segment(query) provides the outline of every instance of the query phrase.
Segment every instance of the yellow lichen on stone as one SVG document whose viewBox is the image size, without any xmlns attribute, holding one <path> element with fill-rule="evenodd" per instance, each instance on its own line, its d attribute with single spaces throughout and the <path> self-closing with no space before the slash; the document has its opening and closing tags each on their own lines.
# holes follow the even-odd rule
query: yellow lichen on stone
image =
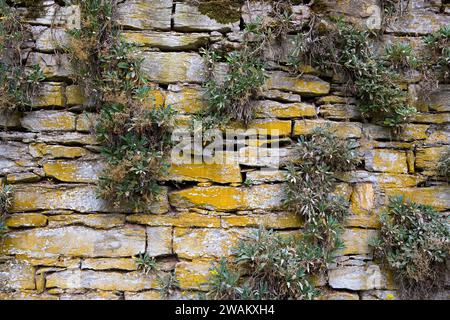
<svg viewBox="0 0 450 320">
<path fill-rule="evenodd" d="M 72 147 L 56 145 L 48 145 L 44 143 L 34 143 L 29 145 L 29 149 L 31 154 L 36 157 L 40 157 L 47 156 L 53 158 L 76 158 L 81 157 L 89 153 L 86 149 L 79 147 Z"/>
<path fill-rule="evenodd" d="M 208 281 L 211 276 L 210 274 L 210 270 L 212 267 L 212 260 L 196 260 L 192 261 L 184 261 L 177 263 L 175 271 L 176 277 L 178 281 L 180 289 L 185 290 L 208 290 L 209 285 Z"/>
<path fill-rule="evenodd" d="M 16 214 L 9 216 L 7 220 L 6 221 L 6 226 L 10 228 L 29 227 L 41 227 L 46 225 L 47 223 L 47 218 L 45 215 L 33 213 L 25 214 L 27 213 L 24 213 L 20 214 Z"/>
<path fill-rule="evenodd" d="M 352 122 L 335 122 L 323 120 L 295 120 L 293 134 L 297 136 L 300 135 L 308 135 L 312 133 L 315 128 L 323 128 L 328 129 L 333 132 L 339 137 L 344 138 L 360 138 L 362 134 L 362 126 L 360 123 Z"/>
<path fill-rule="evenodd" d="M 198 227 L 215 228 L 219 228 L 221 225 L 220 217 L 216 215 L 212 215 L 200 214 L 193 212 L 180 212 L 175 214 L 157 215 L 142 214 L 130 215 L 127 216 L 126 220 L 131 223 L 141 224 L 151 226 L 166 226 L 189 227 Z"/>
<path fill-rule="evenodd" d="M 219 183 L 238 183 L 242 182 L 242 179 L 239 166 L 237 163 L 231 164 L 209 164 L 204 163 L 200 164 L 172 164 L 169 170 L 168 180 L 183 181 L 195 181 L 202 182 L 211 181 Z"/>
</svg>

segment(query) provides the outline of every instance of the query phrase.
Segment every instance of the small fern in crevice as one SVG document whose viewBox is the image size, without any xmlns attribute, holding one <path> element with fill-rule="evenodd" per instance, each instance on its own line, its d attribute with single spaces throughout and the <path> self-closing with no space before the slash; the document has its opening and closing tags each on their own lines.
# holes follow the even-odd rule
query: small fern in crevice
<svg viewBox="0 0 450 320">
<path fill-rule="evenodd" d="M 391 198 L 386 210 L 381 216 L 381 224 L 380 237 L 371 243 L 376 257 L 382 259 L 393 272 L 402 295 L 406 298 L 428 298 L 441 289 L 445 282 L 446 268 L 445 262 L 450 253 L 450 235 L 449 226 L 444 216 L 435 211 L 432 207 L 416 204 L 410 201 L 406 201 L 401 197 Z"/>
</svg>

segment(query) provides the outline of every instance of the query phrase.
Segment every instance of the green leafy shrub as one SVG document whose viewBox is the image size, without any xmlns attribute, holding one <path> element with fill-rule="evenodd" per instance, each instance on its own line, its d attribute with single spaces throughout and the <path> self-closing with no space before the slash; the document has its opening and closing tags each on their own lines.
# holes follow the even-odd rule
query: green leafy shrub
<svg viewBox="0 0 450 320">
<path fill-rule="evenodd" d="M 137 57 L 135 45 L 124 42 L 119 35 L 120 28 L 114 21 L 118 1 L 88 0 L 71 1 L 81 6 L 81 28 L 69 31 L 70 42 L 67 50 L 77 74 L 74 80 L 82 86 L 88 99 L 87 105 L 96 108 L 99 112 L 99 120 L 95 129 L 98 141 L 102 144 L 102 154 L 106 160 L 106 167 L 99 177 L 98 192 L 102 198 L 110 200 L 117 206 L 123 204 L 132 204 L 136 210 L 144 209 L 152 202 L 156 200 L 161 190 L 158 180 L 167 172 L 168 164 L 165 158 L 170 144 L 170 136 L 174 111 L 170 107 L 155 105 L 147 79 L 141 73 L 142 59 Z"/>
<path fill-rule="evenodd" d="M 14 4 L 10 7 L 5 0 L 0 0 L 0 113 L 7 114 L 21 107 L 31 105 L 33 96 L 35 95 L 36 85 L 45 79 L 43 74 L 38 65 L 33 66 L 31 69 L 27 69 L 22 56 L 25 43 L 30 32 L 29 27 L 24 24 L 23 20 Z"/>
<path fill-rule="evenodd" d="M 212 299 L 233 300 L 237 299 L 264 300 L 270 299 L 274 300 L 297 299 L 313 299 L 317 294 L 311 279 L 311 274 L 325 267 L 321 262 L 321 247 L 312 247 L 305 240 L 279 236 L 270 231 L 260 229 L 241 239 L 238 244 L 232 251 L 233 255 L 228 262 L 223 258 L 210 270 L 210 290 L 206 296 Z"/>
<path fill-rule="evenodd" d="M 412 46 L 408 44 L 398 42 L 389 45 L 386 47 L 386 51 L 385 58 L 390 64 L 394 69 L 404 70 L 413 69 L 417 69 L 421 63 L 414 52 Z"/>
<path fill-rule="evenodd" d="M 170 137 L 174 113 L 170 106 L 156 106 L 135 104 L 126 106 L 122 104 L 105 105 L 100 113 L 99 121 L 96 130 L 99 141 L 103 144 L 102 153 L 107 161 L 107 167 L 100 176 L 99 189 L 100 196 L 111 200 L 117 205 L 124 203 L 132 203 L 136 209 L 143 209 L 145 205 L 155 201 L 161 189 L 158 180 L 167 173 L 168 164 L 165 158 L 165 153 L 170 146 Z"/>
<path fill-rule="evenodd" d="M 376 121 L 381 121 L 384 125 L 395 126 L 407 121 L 409 116 L 415 112 L 415 108 L 407 103 L 406 94 L 398 84 L 399 78 L 393 67 L 386 65 L 385 60 L 375 55 L 370 46 L 371 33 L 366 30 L 362 30 L 353 25 L 345 23 L 342 19 L 333 19 L 329 25 L 317 23 L 312 24 L 309 31 L 298 35 L 295 48 L 292 52 L 290 59 L 290 66 L 299 71 L 299 65 L 309 64 L 321 71 L 331 71 L 335 74 L 341 76 L 349 93 L 355 95 L 358 99 L 361 110 L 364 116 L 371 117 Z M 412 59 L 409 63 L 413 63 Z"/>
<path fill-rule="evenodd" d="M 253 119 L 255 110 L 250 100 L 257 95 L 267 79 L 266 64 L 263 58 L 264 50 L 276 40 L 287 34 L 290 24 L 289 3 L 283 5 L 279 3 L 272 14 L 273 16 L 258 19 L 246 25 L 243 36 L 243 42 L 240 49 L 227 53 L 222 53 L 218 51 L 203 50 L 203 54 L 209 70 L 209 78 L 204 84 L 208 106 L 199 116 L 206 122 L 206 126 L 211 127 L 225 125 L 230 121 L 241 121 L 247 124 Z M 217 73 L 216 67 L 219 62 L 225 63 L 227 71 L 223 77 Z"/>
<path fill-rule="evenodd" d="M 324 249 L 323 259 L 328 262 L 333 259 L 335 251 L 343 246 L 339 236 L 342 231 L 342 224 L 348 212 L 348 203 L 340 197 L 332 195 L 336 182 L 333 176 L 333 172 L 352 170 L 359 164 L 360 160 L 355 149 L 354 143 L 339 138 L 327 129 L 317 129 L 308 137 L 301 137 L 293 150 L 291 159 L 288 164 L 287 191 L 287 198 L 286 203 L 289 209 L 305 219 L 304 232 L 320 246 Z"/>
<path fill-rule="evenodd" d="M 443 26 L 437 31 L 425 37 L 424 41 L 427 46 L 428 50 L 428 63 L 438 69 L 442 74 L 444 80 L 448 80 L 450 69 L 450 26 Z"/>
<path fill-rule="evenodd" d="M 442 216 L 431 207 L 417 204 L 409 201 L 405 202 L 402 197 L 391 198 L 386 211 L 381 216 L 381 229 L 379 239 L 374 240 L 372 244 L 375 250 L 375 256 L 383 260 L 393 272 L 403 295 L 410 298 L 427 298 L 443 285 L 446 272 L 445 261 L 448 257 L 450 252 L 450 232 L 444 216 Z"/>
</svg>

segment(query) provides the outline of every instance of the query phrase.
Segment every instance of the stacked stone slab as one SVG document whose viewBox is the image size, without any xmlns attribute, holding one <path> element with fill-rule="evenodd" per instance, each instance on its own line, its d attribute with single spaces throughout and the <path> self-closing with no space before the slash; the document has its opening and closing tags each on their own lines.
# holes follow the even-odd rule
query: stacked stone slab
<svg viewBox="0 0 450 320">
<path fill-rule="evenodd" d="M 160 198 L 142 213 L 136 213 L 129 207 L 115 207 L 96 196 L 95 184 L 104 165 L 97 142 L 90 129 L 95 122 L 95 114 L 83 111 L 83 91 L 70 80 L 72 72 L 67 56 L 53 53 L 67 44 L 66 29 L 76 27 L 72 24 L 79 11 L 77 7 L 62 7 L 51 1 L 45 1 L 45 11 L 31 22 L 35 46 L 27 59 L 30 64 L 39 64 L 46 76 L 32 109 L 1 119 L 0 125 L 6 128 L 0 134 L 0 178 L 15 188 L 13 203 L 7 223 L 10 231 L 2 242 L 0 273 L 0 299 L 159 299 L 157 276 L 139 272 L 133 257 L 142 251 L 157 259 L 162 274 L 174 270 L 180 288 L 169 298 L 174 299 L 194 298 L 205 289 L 211 263 L 228 254 L 237 239 L 261 225 L 285 234 L 297 234 L 303 225 L 299 218 L 283 209 L 285 171 L 281 169 L 264 174 L 259 169 L 267 165 L 251 155 L 255 148 L 263 148 L 271 141 L 258 141 L 256 147 L 243 145 L 237 152 L 248 152 L 249 156 L 231 164 L 212 164 L 172 165 Z M 374 261 L 369 242 L 377 233 L 378 217 L 388 196 L 403 195 L 418 203 L 431 205 L 444 214 L 450 211 L 450 189 L 447 182 L 434 178 L 438 159 L 450 143 L 450 87 L 443 84 L 399 135 L 393 135 L 389 129 L 362 121 L 355 98 L 343 96 L 336 86 L 309 72 L 296 78 L 278 69 L 269 71 L 269 78 L 259 99 L 254 101 L 258 111 L 249 128 L 277 130 L 278 135 L 270 137 L 279 143 L 281 155 L 288 156 L 290 143 L 317 127 L 330 126 L 342 138 L 356 140 L 365 165 L 359 170 L 337 175 L 339 182 L 336 192 L 350 201 L 351 211 L 343 237 L 346 245 L 325 278 L 317 279 L 317 285 L 324 289 L 323 299 L 389 299 L 397 296 L 391 274 Z M 238 22 L 222 24 L 200 13 L 195 6 L 170 0 L 129 0 L 120 2 L 118 20 L 123 28 L 122 38 L 140 45 L 145 75 L 158 86 L 154 93 L 158 100 L 171 105 L 178 111 L 177 122 L 179 128 L 186 127 L 194 114 L 205 105 L 201 84 L 205 79 L 205 64 L 198 50 L 207 44 L 213 46 L 220 42 L 238 47 L 242 34 Z M 420 43 L 420 37 L 450 23 L 449 7 L 440 13 L 440 1 L 413 0 L 409 14 L 402 17 L 385 32 L 385 43 L 399 41 Z M 333 1 L 332 11 L 344 14 L 351 22 L 363 24 L 378 17 L 371 10 L 378 0 Z M 407 79 L 404 85 L 413 96 L 418 79 Z M 229 124 L 235 128 L 243 127 L 238 124 Z"/>
</svg>

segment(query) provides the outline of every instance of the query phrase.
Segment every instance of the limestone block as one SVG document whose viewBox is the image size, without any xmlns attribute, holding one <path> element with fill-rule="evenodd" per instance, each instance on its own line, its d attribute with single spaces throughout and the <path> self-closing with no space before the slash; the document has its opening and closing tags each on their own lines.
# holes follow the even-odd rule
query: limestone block
<svg viewBox="0 0 450 320">
<path fill-rule="evenodd" d="M 204 60 L 198 53 L 154 52 L 144 52 L 142 55 L 143 58 L 142 69 L 143 74 L 151 81 L 165 84 L 170 83 L 184 82 L 193 83 L 202 83 L 205 79 L 205 67 Z"/>
<path fill-rule="evenodd" d="M 395 21 L 388 26 L 386 31 L 389 33 L 404 34 L 409 34 L 424 35 L 438 31 L 441 27 L 450 25 L 450 16 L 441 14 L 434 13 L 427 10 L 415 10 L 405 15 L 400 17 Z"/>
<path fill-rule="evenodd" d="M 368 152 L 365 157 L 365 166 L 367 170 L 371 171 L 375 171 L 393 173 L 408 173 L 408 169 L 406 159 L 406 153 L 403 151 L 384 149 L 375 149 Z"/>
<path fill-rule="evenodd" d="M 28 57 L 27 62 L 27 67 L 32 67 L 38 65 L 46 78 L 49 79 L 69 78 L 72 74 L 72 72 L 69 60 L 68 55 L 64 54 L 57 55 L 34 52 L 31 52 Z"/>
<path fill-rule="evenodd" d="M 336 268 L 329 271 L 329 285 L 334 289 L 361 290 L 382 289 L 386 287 L 386 279 L 382 274 L 380 268 L 376 265 L 370 265 L 368 266 L 349 266 Z"/>
<path fill-rule="evenodd" d="M 8 217 L 6 221 L 6 226 L 9 228 L 33 227 L 41 227 L 47 225 L 47 218 L 45 215 L 34 213 L 23 213 L 19 214 L 15 214 Z"/>
<path fill-rule="evenodd" d="M 251 171 L 246 173 L 246 182 L 247 180 L 254 184 L 259 184 L 271 182 L 281 182 L 286 181 L 286 172 L 281 170 L 258 170 L 254 171 Z"/>
<path fill-rule="evenodd" d="M 128 212 L 133 211 L 129 208 L 112 207 L 107 201 L 97 198 L 95 186 L 84 186 L 62 185 L 55 186 L 49 185 L 29 184 L 27 185 L 17 185 L 13 196 L 11 212 L 23 212 L 41 210 L 73 210 L 81 212 Z M 148 206 L 148 212 L 159 213 L 163 213 L 168 212 L 167 189 L 163 187 L 160 195 L 158 201 Z"/>
<path fill-rule="evenodd" d="M 204 89 L 199 86 L 183 86 L 169 85 L 169 91 L 167 93 L 165 100 L 165 104 L 172 106 L 172 108 L 178 112 L 183 113 L 196 113 L 200 111 L 206 107 L 207 103 L 204 97 Z"/>
<path fill-rule="evenodd" d="M 283 120 L 273 119 L 267 118 L 269 119 L 255 119 L 246 126 L 242 123 L 230 123 L 227 127 L 235 130 L 240 129 L 243 131 L 248 130 L 257 130 L 257 133 L 264 134 L 277 137 L 281 137 L 290 136 L 291 132 L 291 125 L 292 125 L 290 120 Z"/>
<path fill-rule="evenodd" d="M 4 262 L 0 263 L 0 286 L 3 290 L 1 291 L 16 290 L 33 290 L 36 288 L 35 281 L 35 268 L 28 263 L 23 261 L 19 261 L 14 259 L 11 259 Z"/>
<path fill-rule="evenodd" d="M 79 294 L 73 293 L 75 294 L 67 293 L 62 294 L 59 296 L 59 300 L 122 300 L 122 295 L 118 292 L 95 290 L 96 291 L 92 291 Z"/>
<path fill-rule="evenodd" d="M 17 173 L 12 173 L 7 175 L 6 178 L 7 183 L 10 184 L 22 183 L 31 182 L 36 182 L 40 180 L 42 176 L 35 174 L 37 173 L 29 172 L 21 172 Z"/>
<path fill-rule="evenodd" d="M 356 105 L 344 104 L 323 104 L 319 110 L 319 114 L 323 116 L 325 119 L 340 120 L 357 120 L 361 119 L 361 113 L 359 109 Z"/>
<path fill-rule="evenodd" d="M 86 149 L 79 147 L 72 147 L 56 145 L 49 145 L 42 143 L 33 143 L 29 145 L 29 150 L 30 154 L 34 157 L 38 157 L 55 158 L 78 158 L 88 154 L 88 152 Z"/>
<path fill-rule="evenodd" d="M 194 50 L 203 47 L 209 43 L 209 33 L 184 33 L 172 32 L 138 31 L 124 31 L 121 35 L 126 42 L 132 43 L 138 46 L 145 47 L 157 48 L 163 51 L 171 51 Z"/>
<path fill-rule="evenodd" d="M 97 229 L 109 229 L 121 226 L 125 224 L 125 215 L 108 213 L 109 214 L 82 214 L 56 215 L 48 217 L 48 226 L 52 228 L 73 225 L 81 225 L 92 228 Z"/>
<path fill-rule="evenodd" d="M 220 183 L 238 183 L 242 182 L 239 164 L 237 163 L 232 163 L 228 164 L 226 163 L 210 164 L 202 163 L 200 164 L 172 164 L 169 170 L 168 180 L 181 181 L 192 181 L 205 182 L 210 181 Z"/>
<path fill-rule="evenodd" d="M 240 236 L 245 234 L 249 231 L 246 229 L 231 229 L 227 230 L 219 229 L 198 229 L 174 228 L 173 248 L 174 254 L 177 254 L 179 258 L 184 258 L 189 259 L 214 257 L 218 258 L 229 255 L 231 248 L 235 246 Z"/>
<path fill-rule="evenodd" d="M 333 291 L 335 292 L 329 292 L 321 295 L 316 299 L 319 300 L 359 300 L 359 295 L 355 293 L 345 292 Z"/>
<path fill-rule="evenodd" d="M 436 167 L 444 152 L 448 150 L 448 147 L 433 147 L 431 148 L 417 148 L 416 151 L 416 162 L 415 164 L 417 168 L 427 170 L 432 170 L 436 169 Z"/>
<path fill-rule="evenodd" d="M 91 134 L 87 134 L 76 132 L 49 132 L 45 133 L 42 133 L 37 136 L 36 141 L 37 142 L 47 143 L 52 144 L 87 145 L 97 145 L 98 143 L 95 135 Z"/>
<path fill-rule="evenodd" d="M 420 204 L 432 206 L 437 210 L 442 211 L 450 209 L 450 188 L 447 186 L 438 186 L 434 187 L 414 188 L 395 188 L 386 190 L 386 196 L 402 196 L 406 199 L 410 199 L 412 201 Z"/>
<path fill-rule="evenodd" d="M 422 140 L 427 138 L 427 131 L 430 126 L 421 124 L 407 124 L 403 125 L 399 134 L 395 134 L 390 128 L 386 127 L 379 126 L 372 124 L 364 124 L 363 127 L 364 134 L 368 137 L 375 139 L 389 140 L 406 141 Z"/>
<path fill-rule="evenodd" d="M 296 214 L 288 212 L 281 212 L 279 213 L 260 214 L 238 215 L 234 215 L 224 216 L 221 218 L 222 222 L 222 227 L 226 228 L 235 227 L 253 227 L 258 228 L 259 226 L 263 226 L 268 229 L 285 229 L 300 228 L 303 224 L 299 216 Z"/>
<path fill-rule="evenodd" d="M 294 124 L 294 135 L 307 135 L 312 133 L 315 128 L 321 128 L 328 129 L 333 132 L 339 137 L 344 138 L 361 138 L 362 126 L 360 123 L 350 122 L 335 122 L 324 120 L 318 120 L 296 120 Z"/>
<path fill-rule="evenodd" d="M 417 123 L 424 123 L 439 124 L 450 123 L 450 113 L 436 113 L 432 114 L 428 113 L 418 113 L 411 116 L 411 121 Z"/>
<path fill-rule="evenodd" d="M 213 31 L 228 32 L 234 30 L 239 30 L 239 20 L 233 23 L 222 24 L 211 18 L 207 16 L 200 13 L 197 6 L 184 3 L 177 3 L 176 5 L 174 17 L 174 29 L 177 31 L 187 32 L 198 31 Z"/>
<path fill-rule="evenodd" d="M 377 230 L 373 230 L 354 228 L 349 228 L 344 231 L 342 238 L 343 242 L 344 242 L 345 248 L 339 251 L 340 254 L 345 255 L 356 255 L 371 254 L 372 250 L 369 245 L 370 241 L 375 238 L 378 234 Z"/>
<path fill-rule="evenodd" d="M 131 258 L 87 258 L 82 260 L 81 265 L 81 269 L 104 270 L 113 270 L 111 269 L 122 270 L 133 271 L 137 270 L 137 266 L 135 260 Z"/>
<path fill-rule="evenodd" d="M 79 226 L 70 226 L 66 227 L 49 229 L 31 229 L 10 233 L 5 238 L 3 252 L 9 254 L 21 254 L 38 258 L 53 257 L 61 255 L 65 256 L 84 257 L 125 257 L 135 255 L 145 250 L 145 229 L 139 226 L 128 226 L 107 230 L 96 230 Z"/>
<path fill-rule="evenodd" d="M 284 104 L 279 102 L 266 100 L 262 100 L 253 102 L 257 117 L 266 118 L 288 118 L 309 117 L 313 117 L 317 115 L 316 109 L 313 104 L 305 103 L 294 103 Z"/>
<path fill-rule="evenodd" d="M 25 128 L 31 131 L 37 132 L 42 131 L 70 131 L 75 130 L 75 114 L 71 113 L 72 112 L 43 110 L 41 111 L 37 111 L 29 112 L 25 113 L 21 120 L 21 125 Z"/>
<path fill-rule="evenodd" d="M 45 1 L 41 7 L 34 7 L 30 7 L 24 11 L 25 22 L 35 25 L 42 25 L 50 27 L 54 27 L 56 26 L 63 27 L 68 30 L 76 28 L 79 29 L 81 21 L 81 11 L 79 5 L 61 6 L 52 1 Z M 36 18 L 36 11 L 40 12 L 39 13 Z"/>
<path fill-rule="evenodd" d="M 123 27 L 141 30 L 149 29 L 152 30 L 161 30 L 168 31 L 171 27 L 171 20 L 173 1 L 171 0 L 131 0 L 119 4 L 117 10 L 117 23 Z"/>
<path fill-rule="evenodd" d="M 180 289 L 185 290 L 208 290 L 208 282 L 210 275 L 210 270 L 212 267 L 211 261 L 196 260 L 192 261 L 184 261 L 177 263 L 175 273 L 177 279 L 179 283 Z"/>
<path fill-rule="evenodd" d="M 69 37 L 66 30 L 59 28 L 50 28 L 46 26 L 32 26 L 31 30 L 35 44 L 35 49 L 41 52 L 48 52 L 52 53 L 55 50 L 61 50 L 67 48 L 69 43 Z"/>
<path fill-rule="evenodd" d="M 221 226 L 220 217 L 217 215 L 201 214 L 193 212 L 180 212 L 176 213 L 170 213 L 163 215 L 156 215 L 142 214 L 128 215 L 126 220 L 131 223 L 141 224 L 151 226 L 166 226 L 189 227 L 219 228 Z"/>
<path fill-rule="evenodd" d="M 41 83 L 36 86 L 36 92 L 31 98 L 31 103 L 32 107 L 38 108 L 49 107 L 61 107 L 65 105 L 64 94 L 64 89 L 62 84 L 57 82 L 44 82 L 46 83 Z"/>
<path fill-rule="evenodd" d="M 22 116 L 20 112 L 9 112 L 7 113 L 3 112 L 1 113 L 0 114 L 0 127 L 4 128 L 5 129 L 9 129 L 20 128 L 20 122 L 21 116 Z"/>
<path fill-rule="evenodd" d="M 68 106 L 81 105 L 85 103 L 86 99 L 83 90 L 80 86 L 76 85 L 69 85 L 65 87 L 66 95 L 66 102 Z"/>
<path fill-rule="evenodd" d="M 98 181 L 99 175 L 105 167 L 104 163 L 97 160 L 95 161 L 84 161 L 56 160 L 52 161 L 44 162 L 43 167 L 46 176 L 55 178 L 55 179 L 65 182 L 94 183 Z"/>
<path fill-rule="evenodd" d="M 46 287 L 49 288 L 74 289 L 94 289 L 110 291 L 139 291 L 149 289 L 153 289 L 157 287 L 157 282 L 156 275 L 146 275 L 141 272 L 130 272 L 126 273 L 84 270 L 70 269 L 65 271 L 57 272 L 47 275 L 46 280 Z"/>
<path fill-rule="evenodd" d="M 147 237 L 147 253 L 151 256 L 167 255 L 172 253 L 172 227 L 146 227 Z"/>
<path fill-rule="evenodd" d="M 259 185 L 248 188 L 237 188 L 221 186 L 201 187 L 195 187 L 172 192 L 169 197 L 171 206 L 183 208 L 196 207 L 212 210 L 226 211 L 239 210 L 265 209 L 267 210 L 280 208 L 285 197 L 283 184 L 277 185 Z"/>
<path fill-rule="evenodd" d="M 296 93 L 307 96 L 315 96 L 328 94 L 330 90 L 330 84 L 326 82 L 315 76 L 309 75 L 305 75 L 301 77 L 293 77 L 286 73 L 278 71 L 269 72 L 269 78 L 266 83 L 266 87 L 269 89 L 274 89 Z"/>
</svg>

